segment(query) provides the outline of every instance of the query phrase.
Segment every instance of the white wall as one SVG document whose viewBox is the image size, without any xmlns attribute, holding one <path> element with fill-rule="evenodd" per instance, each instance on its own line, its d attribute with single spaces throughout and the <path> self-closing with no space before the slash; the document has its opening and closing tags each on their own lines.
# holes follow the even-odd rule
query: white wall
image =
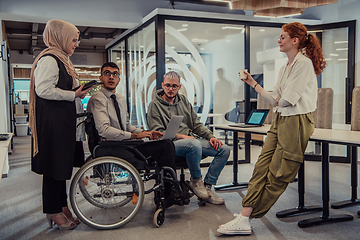
<svg viewBox="0 0 360 240">
<path fill-rule="evenodd" d="M 8 85 L 7 80 L 8 82 L 7 73 L 7 62 L 3 61 L 0 58 L 0 133 L 8 132 L 9 130 L 9 121 L 8 117 L 9 113 L 8 102 Z M 0 43 L 3 44 L 3 40 L 2 31 L 0 31 Z M 3 53 L 4 54 L 6 54 L 6 49 L 2 47 Z M 0 29 L 2 29 L 1 21 L 1 17 L 0 20 Z"/>
</svg>

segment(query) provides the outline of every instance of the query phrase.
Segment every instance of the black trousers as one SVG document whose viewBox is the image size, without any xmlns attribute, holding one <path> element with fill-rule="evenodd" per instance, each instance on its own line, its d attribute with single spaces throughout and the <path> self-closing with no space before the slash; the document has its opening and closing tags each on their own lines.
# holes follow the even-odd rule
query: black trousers
<svg viewBox="0 0 360 240">
<path fill-rule="evenodd" d="M 53 214 L 62 212 L 62 208 L 67 206 L 66 180 L 57 180 L 51 177 L 50 177 L 43 175 L 43 187 L 42 191 L 43 203 L 43 213 L 49 214 Z"/>
<path fill-rule="evenodd" d="M 150 161 L 157 161 L 159 167 L 166 166 L 173 168 L 176 173 L 175 156 L 175 148 L 173 142 L 169 140 L 162 140 L 160 141 L 146 142 L 136 147 L 145 157 L 147 157 L 151 156 Z"/>
</svg>

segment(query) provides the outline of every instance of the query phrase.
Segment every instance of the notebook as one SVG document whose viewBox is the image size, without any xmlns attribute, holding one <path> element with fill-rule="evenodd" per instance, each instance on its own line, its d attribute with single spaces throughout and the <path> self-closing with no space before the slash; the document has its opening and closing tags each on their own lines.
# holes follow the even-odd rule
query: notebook
<svg viewBox="0 0 360 240">
<path fill-rule="evenodd" d="M 252 110 L 248 118 L 245 123 L 229 124 L 229 126 L 246 128 L 247 127 L 258 127 L 262 126 L 268 114 L 269 110 L 267 109 L 255 109 L 257 110 Z"/>
<path fill-rule="evenodd" d="M 173 139 L 175 138 L 181 123 L 184 117 L 185 116 L 179 115 L 172 115 L 169 123 L 166 129 L 166 131 L 163 137 L 158 139 L 150 140 L 148 141 L 156 141 L 160 140 Z"/>
</svg>

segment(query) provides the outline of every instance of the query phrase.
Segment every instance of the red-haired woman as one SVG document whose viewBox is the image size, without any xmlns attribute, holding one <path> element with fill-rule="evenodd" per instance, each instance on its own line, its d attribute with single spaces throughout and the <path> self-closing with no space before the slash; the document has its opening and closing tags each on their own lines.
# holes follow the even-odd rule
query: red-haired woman
<svg viewBox="0 0 360 240">
<path fill-rule="evenodd" d="M 277 112 L 267 136 L 261 153 L 255 166 L 249 185 L 248 191 L 242 202 L 243 208 L 234 220 L 219 226 L 217 231 L 222 234 L 237 235 L 246 235 L 251 234 L 251 226 L 249 218 L 261 218 L 266 214 L 285 190 L 289 183 L 293 182 L 299 169 L 309 139 L 314 130 L 314 123 L 312 112 L 316 110 L 317 94 L 317 76 L 322 72 L 326 65 L 318 39 L 313 34 L 308 34 L 305 26 L 298 22 L 282 25 L 281 34 L 278 41 L 280 50 L 287 55 L 289 61 L 280 69 L 278 80 L 271 94 L 265 90 L 246 72 L 247 78 L 242 81 L 248 84 L 258 93 L 270 103 L 275 106 Z"/>
</svg>

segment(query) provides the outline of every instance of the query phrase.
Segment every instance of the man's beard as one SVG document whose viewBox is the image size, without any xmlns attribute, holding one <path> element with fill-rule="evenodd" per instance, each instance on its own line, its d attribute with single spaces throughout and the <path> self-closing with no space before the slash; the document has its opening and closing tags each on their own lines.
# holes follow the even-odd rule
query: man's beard
<svg viewBox="0 0 360 240">
<path fill-rule="evenodd" d="M 176 94 L 172 95 L 174 96 L 169 96 L 168 94 L 164 92 L 164 93 L 168 99 L 172 99 L 175 98 Z"/>
</svg>

